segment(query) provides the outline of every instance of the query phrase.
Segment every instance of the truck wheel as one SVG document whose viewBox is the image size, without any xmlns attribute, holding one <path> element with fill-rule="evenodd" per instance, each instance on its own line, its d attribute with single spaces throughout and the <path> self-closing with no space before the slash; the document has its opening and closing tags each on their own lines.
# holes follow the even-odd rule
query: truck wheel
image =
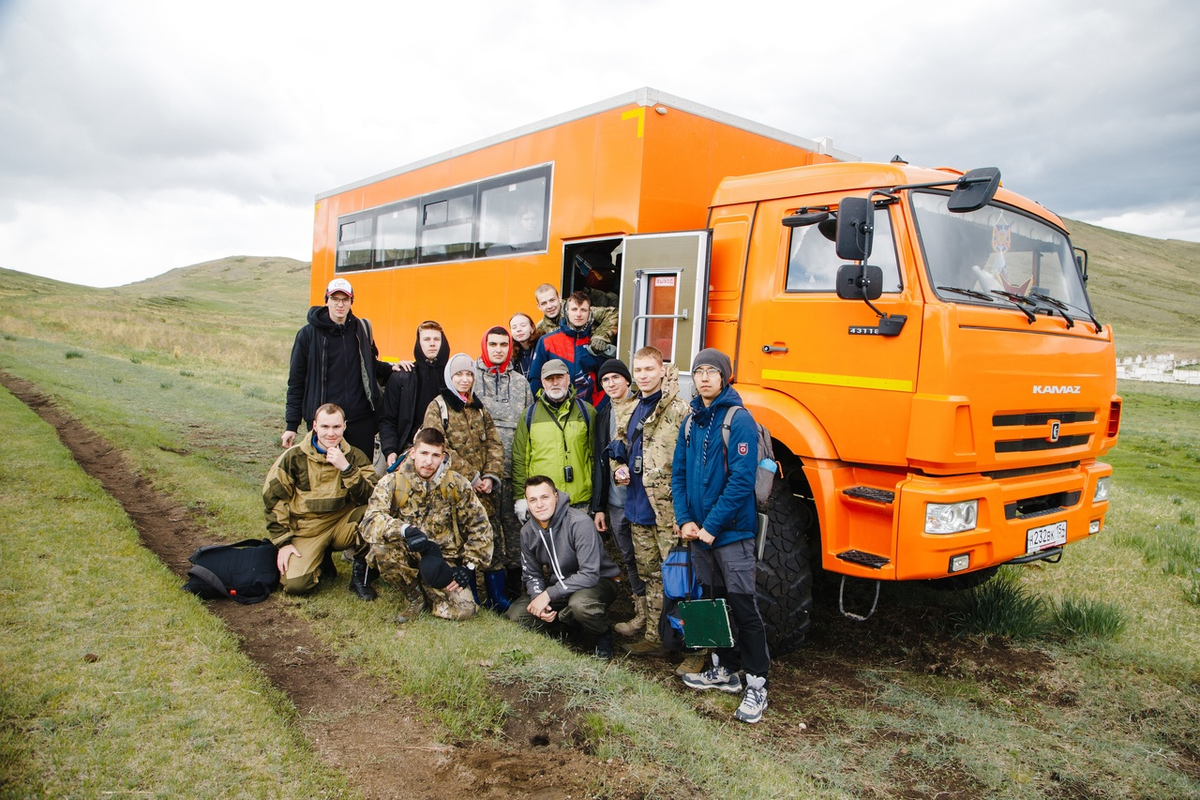
<svg viewBox="0 0 1200 800">
<path fill-rule="evenodd" d="M 810 623 L 812 604 L 812 580 L 807 533 L 816 515 L 790 492 L 785 482 L 777 480 L 772 490 L 766 514 L 768 520 L 765 547 L 758 564 L 757 581 L 757 601 L 766 629 L 771 655 L 783 655 L 798 649 L 804 642 Z"/>
<path fill-rule="evenodd" d="M 936 590 L 943 591 L 963 591 L 975 588 L 989 581 L 999 570 L 999 566 L 994 566 L 959 575 L 925 581 L 927 585 Z"/>
</svg>

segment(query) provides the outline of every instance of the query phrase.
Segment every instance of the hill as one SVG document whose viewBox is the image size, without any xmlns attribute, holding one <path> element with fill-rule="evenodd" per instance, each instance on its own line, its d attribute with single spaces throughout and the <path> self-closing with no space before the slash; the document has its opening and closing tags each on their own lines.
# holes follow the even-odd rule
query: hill
<svg viewBox="0 0 1200 800">
<path fill-rule="evenodd" d="M 1067 221 L 1075 245 L 1089 251 L 1089 291 L 1095 311 L 1101 322 L 1114 325 L 1119 356 L 1166 353 L 1193 357 L 1200 356 L 1200 243 L 1157 239 L 1119 232 L 1076 221 Z"/>
</svg>

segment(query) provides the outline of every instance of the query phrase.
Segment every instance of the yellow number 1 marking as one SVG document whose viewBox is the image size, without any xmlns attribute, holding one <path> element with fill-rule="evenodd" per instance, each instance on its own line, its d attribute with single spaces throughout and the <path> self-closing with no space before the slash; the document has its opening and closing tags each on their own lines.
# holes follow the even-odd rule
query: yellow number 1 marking
<svg viewBox="0 0 1200 800">
<path fill-rule="evenodd" d="M 637 118 L 637 138 L 643 138 L 644 132 L 645 107 L 639 107 L 639 108 L 623 112 L 621 119 L 624 120 Z"/>
</svg>

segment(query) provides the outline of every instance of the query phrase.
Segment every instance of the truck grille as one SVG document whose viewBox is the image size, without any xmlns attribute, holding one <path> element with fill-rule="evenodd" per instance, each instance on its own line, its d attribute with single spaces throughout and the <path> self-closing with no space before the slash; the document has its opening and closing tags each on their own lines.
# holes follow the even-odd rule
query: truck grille
<svg viewBox="0 0 1200 800">
<path fill-rule="evenodd" d="M 993 416 L 993 427 L 1032 426 L 1046 425 L 1052 420 L 1057 420 L 1064 424 L 1083 422 L 1091 422 L 1095 420 L 1095 413 L 1088 411 L 1065 411 L 1061 412 L 1042 412 L 1023 414 L 997 414 Z"/>
<path fill-rule="evenodd" d="M 1057 441 L 1052 442 L 1043 437 L 1024 439 L 997 441 L 995 447 L 995 453 L 1034 452 L 1061 449 L 1087 445 L 1090 435 L 1084 434 L 1068 436 L 1060 436 Z"/>
</svg>

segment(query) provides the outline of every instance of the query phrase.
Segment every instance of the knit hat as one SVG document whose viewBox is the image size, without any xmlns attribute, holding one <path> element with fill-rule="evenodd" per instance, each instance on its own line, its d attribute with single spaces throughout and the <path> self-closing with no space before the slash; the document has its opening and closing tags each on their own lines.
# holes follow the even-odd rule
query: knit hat
<svg viewBox="0 0 1200 800">
<path fill-rule="evenodd" d="M 540 379 L 544 381 L 549 377 L 553 375 L 570 375 L 570 371 L 566 363 L 562 360 L 558 358 L 552 358 L 544 363 L 541 369 Z"/>
<path fill-rule="evenodd" d="M 452 376 L 459 372 L 474 370 L 474 360 L 468 355 L 464 353 L 459 353 L 450 357 L 444 370 L 444 375 L 445 385 L 453 391 L 455 391 L 451 380 Z"/>
<path fill-rule="evenodd" d="M 693 360 L 692 367 L 693 374 L 699 367 L 707 367 L 715 369 L 720 373 L 723 385 L 728 386 L 731 380 L 732 366 L 729 357 L 715 348 L 707 348 L 700 351 Z"/>
<path fill-rule="evenodd" d="M 612 358 L 605 361 L 596 372 L 596 380 L 597 384 L 601 384 L 606 375 L 614 373 L 621 375 L 628 383 L 632 384 L 632 377 L 630 371 L 623 362 L 618 359 Z"/>
</svg>

